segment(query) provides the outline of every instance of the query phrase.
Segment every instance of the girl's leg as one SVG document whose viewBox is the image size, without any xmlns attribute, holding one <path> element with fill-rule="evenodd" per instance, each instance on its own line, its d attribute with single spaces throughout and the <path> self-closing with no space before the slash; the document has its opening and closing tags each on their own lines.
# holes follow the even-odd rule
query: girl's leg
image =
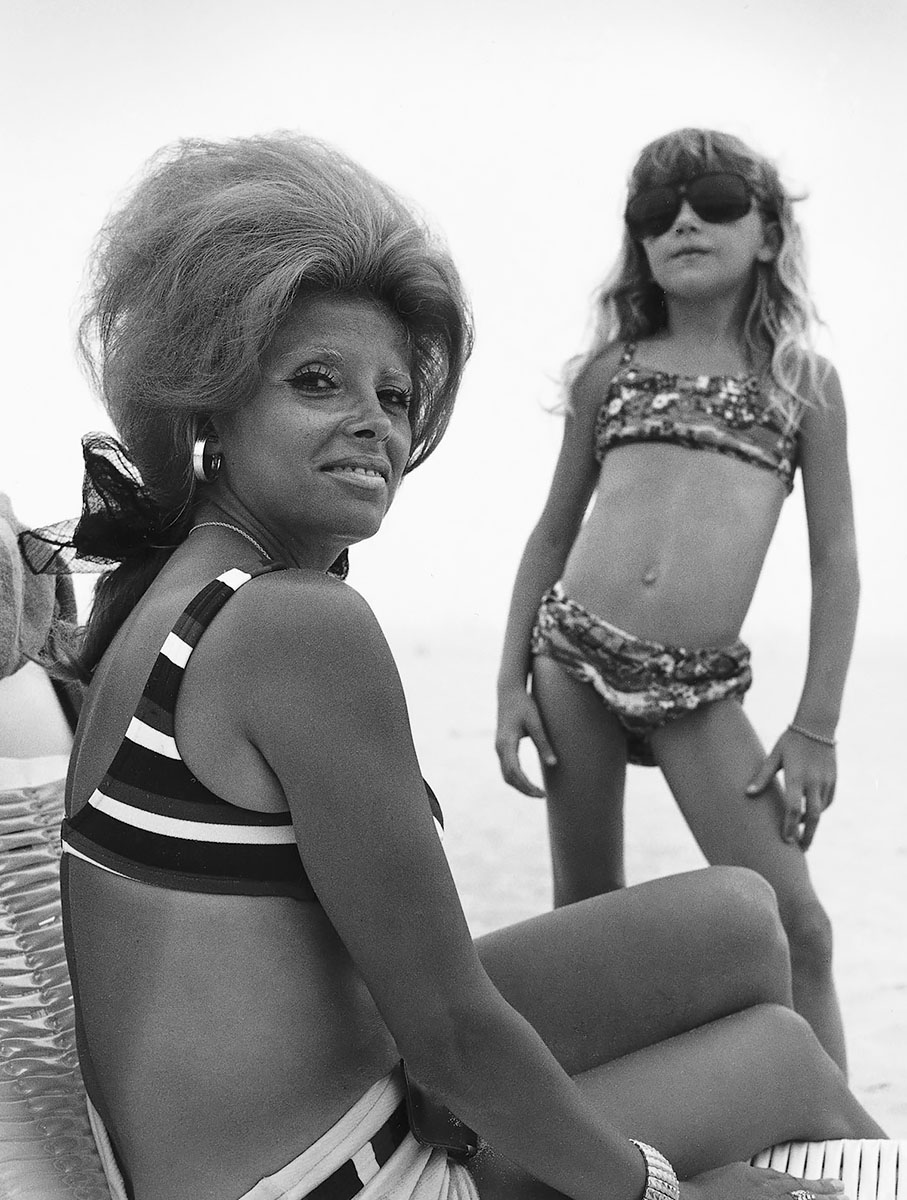
<svg viewBox="0 0 907 1200">
<path fill-rule="evenodd" d="M 573 679 L 556 661 L 539 655 L 533 662 L 532 689 L 550 740 L 559 758 L 554 768 L 544 768 L 554 888 L 554 907 L 625 887 L 624 859 L 623 800 L 626 765 L 625 734 L 614 717 L 605 709 L 591 686 Z"/>
<path fill-rule="evenodd" d="M 477 948 L 484 967 L 502 994 L 534 1027 L 567 1071 L 574 1075 L 754 1005 L 791 1005 L 790 974 L 787 945 L 771 889 L 754 872 L 714 868 L 654 881 L 558 909 L 479 938 Z"/>
<path fill-rule="evenodd" d="M 788 1009 L 767 1005 L 751 1008 L 582 1073 L 576 1079 L 591 1100 L 622 1132 L 656 1146 L 668 1157 L 682 1179 L 733 1161 L 746 1161 L 765 1147 L 783 1141 L 884 1137 L 884 1133 L 848 1091 L 842 1074 L 821 1048 L 806 1022 Z M 558 1194 L 491 1152 L 478 1157 L 474 1170 L 482 1200 L 556 1200 Z"/>
<path fill-rule="evenodd" d="M 764 759 L 764 751 L 740 704 L 734 699 L 713 704 L 656 731 L 652 737 L 653 752 L 695 838 L 710 863 L 746 866 L 762 875 L 774 888 L 791 952 L 794 1006 L 808 1021 L 830 1056 L 844 1069 L 846 1061 L 842 1022 L 831 971 L 832 941 L 830 922 L 814 891 L 802 850 L 780 838 L 781 793 L 774 782 L 760 798 L 747 797 L 744 789 Z"/>
</svg>

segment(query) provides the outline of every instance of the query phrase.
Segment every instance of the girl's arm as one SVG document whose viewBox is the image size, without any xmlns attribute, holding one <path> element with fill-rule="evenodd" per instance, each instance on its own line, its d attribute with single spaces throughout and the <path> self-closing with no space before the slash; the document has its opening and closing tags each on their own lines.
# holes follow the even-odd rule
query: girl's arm
<svg viewBox="0 0 907 1200">
<path fill-rule="evenodd" d="M 834 739 L 855 632 L 859 597 L 859 580 L 851 489 L 846 446 L 846 420 L 843 396 L 837 374 L 831 364 L 823 364 L 822 388 L 824 404 L 806 409 L 801 426 L 801 464 L 808 526 L 812 591 L 808 665 L 803 691 L 791 726 L 782 736 L 754 781 L 753 792 L 762 790 L 777 771 L 784 769 L 786 811 L 783 836 L 807 849 L 813 838 L 820 815 L 833 799 L 836 779 Z"/>
<path fill-rule="evenodd" d="M 530 636 L 541 597 L 559 577 L 576 537 L 598 477 L 598 465 L 594 456 L 593 435 L 596 416 L 620 356 L 620 347 L 615 347 L 586 369 L 571 389 L 571 405 L 566 417 L 562 445 L 545 507 L 529 538 L 517 571 L 508 618 L 498 679 L 498 725 L 496 745 L 503 776 L 509 784 L 531 797 L 545 794 L 526 777 L 519 763 L 518 746 L 523 737 L 530 736 L 542 760 L 552 766 L 557 759 L 547 738 L 538 710 L 526 687 L 530 666 Z"/>
</svg>

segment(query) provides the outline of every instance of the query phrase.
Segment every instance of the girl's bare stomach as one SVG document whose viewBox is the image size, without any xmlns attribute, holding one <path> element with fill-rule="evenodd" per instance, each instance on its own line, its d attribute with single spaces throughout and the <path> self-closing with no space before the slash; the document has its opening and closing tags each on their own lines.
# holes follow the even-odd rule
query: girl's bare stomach
<svg viewBox="0 0 907 1200">
<path fill-rule="evenodd" d="M 338 1120 L 400 1057 L 369 995 L 320 905 L 277 897 L 221 896 L 172 891 L 113 876 L 78 861 L 70 861 L 69 920 L 79 985 L 79 1003 L 93 1078 L 97 1081 L 138 1194 L 154 1199 L 179 1195 L 239 1195 L 301 1153 Z"/>
<path fill-rule="evenodd" d="M 602 618 L 638 637 L 685 647 L 723 646 L 735 641 L 746 616 L 786 492 L 776 474 L 722 454 L 663 444 L 633 444 L 610 451 L 603 461 L 594 507 L 578 535 L 561 576 L 567 595 Z"/>
</svg>

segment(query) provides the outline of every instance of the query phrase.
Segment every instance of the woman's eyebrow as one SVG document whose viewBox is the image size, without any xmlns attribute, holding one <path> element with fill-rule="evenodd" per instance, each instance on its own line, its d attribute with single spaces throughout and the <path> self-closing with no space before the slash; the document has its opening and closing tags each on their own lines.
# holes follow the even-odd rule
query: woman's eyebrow
<svg viewBox="0 0 907 1200">
<path fill-rule="evenodd" d="M 268 369 L 272 373 L 280 375 L 290 364 L 296 365 L 303 360 L 317 360 L 339 367 L 346 365 L 347 359 L 339 349 L 326 345 L 313 344 L 300 347 L 288 347 L 284 350 L 273 347 Z M 384 373 L 411 379 L 413 373 L 409 354 L 406 347 L 397 347 L 396 352 L 399 356 L 399 363 L 388 364 L 381 368 Z"/>
<path fill-rule="evenodd" d="M 283 350 L 276 347 L 272 348 L 269 366 L 271 371 L 278 373 L 291 363 L 295 365 L 304 360 L 317 360 L 326 362 L 336 366 L 344 365 L 344 356 L 338 351 L 330 347 L 315 344 L 303 346 L 290 346 Z"/>
<path fill-rule="evenodd" d="M 331 347 L 324 345 L 313 344 L 308 346 L 288 350 L 280 357 L 317 358 L 341 366 L 345 360 L 341 352 Z"/>
</svg>

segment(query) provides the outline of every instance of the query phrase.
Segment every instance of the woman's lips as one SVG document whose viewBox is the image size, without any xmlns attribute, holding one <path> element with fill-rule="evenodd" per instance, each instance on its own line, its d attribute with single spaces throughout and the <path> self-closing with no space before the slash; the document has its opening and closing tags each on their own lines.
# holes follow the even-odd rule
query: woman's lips
<svg viewBox="0 0 907 1200">
<path fill-rule="evenodd" d="M 371 490 L 386 488 L 387 482 L 384 471 L 376 467 L 357 464 L 333 464 L 324 468 L 324 472 L 355 486 Z"/>
</svg>

